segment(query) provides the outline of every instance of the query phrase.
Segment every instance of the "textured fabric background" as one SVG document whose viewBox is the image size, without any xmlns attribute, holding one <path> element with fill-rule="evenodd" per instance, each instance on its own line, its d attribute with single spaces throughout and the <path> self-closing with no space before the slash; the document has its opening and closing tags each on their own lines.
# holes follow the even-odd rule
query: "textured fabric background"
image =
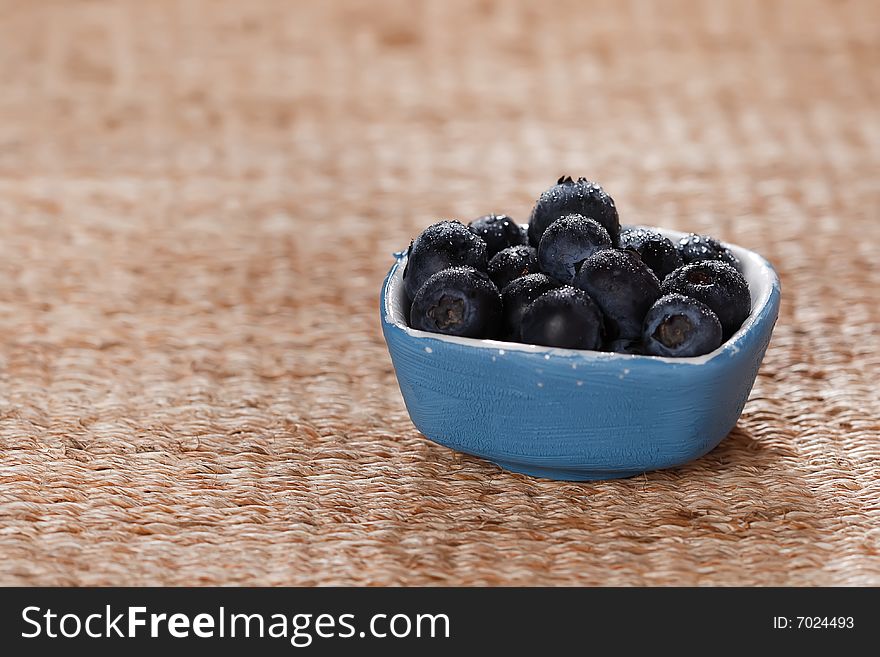
<svg viewBox="0 0 880 657">
<path fill-rule="evenodd" d="M 880 584 L 880 312 L 880 40 L 880 11 L 876 2 L 472 2 L 0 1 L 0 584 Z M 714 452 L 687 467 L 621 481 L 576 484 L 530 479 L 429 443 L 408 421 L 379 329 L 378 291 L 394 250 L 439 216 L 467 219 L 494 210 L 525 219 L 535 197 L 562 173 L 597 178 L 614 197 L 625 221 L 709 232 L 761 252 L 777 266 L 783 281 L 783 307 L 772 344 L 739 425 Z"/>
</svg>

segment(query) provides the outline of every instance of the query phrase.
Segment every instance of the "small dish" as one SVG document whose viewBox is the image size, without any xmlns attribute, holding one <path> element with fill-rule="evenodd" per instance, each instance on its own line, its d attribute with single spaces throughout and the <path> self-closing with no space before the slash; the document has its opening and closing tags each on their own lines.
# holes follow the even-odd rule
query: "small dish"
<svg viewBox="0 0 880 657">
<path fill-rule="evenodd" d="M 399 253 L 383 284 L 380 307 L 383 331 L 403 398 L 414 426 L 428 438 L 447 447 L 488 459 L 505 469 L 534 476 L 562 480 L 588 480 L 627 477 L 650 470 L 675 467 L 702 456 L 714 448 L 736 424 L 753 385 L 779 312 L 780 286 L 776 271 L 763 257 L 740 246 L 726 244 L 741 261 L 752 299 L 751 313 L 738 331 L 714 352 L 698 357 L 675 359 L 567 349 L 448 336 L 408 328 L 402 274 L 406 261 L 406 253 Z M 684 233 L 655 228 L 675 241 Z"/>
</svg>

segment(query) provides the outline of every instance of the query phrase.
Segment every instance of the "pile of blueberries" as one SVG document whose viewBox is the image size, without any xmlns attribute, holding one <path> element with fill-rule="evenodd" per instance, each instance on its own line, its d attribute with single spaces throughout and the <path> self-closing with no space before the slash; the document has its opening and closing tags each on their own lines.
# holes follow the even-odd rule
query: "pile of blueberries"
<svg viewBox="0 0 880 657">
<path fill-rule="evenodd" d="M 442 221 L 429 226 L 410 245 L 402 282 L 410 303 L 409 324 L 416 329 L 458 336 L 495 339 L 565 348 L 672 357 L 698 356 L 714 350 L 732 335 L 749 315 L 751 304 L 749 288 L 734 254 L 711 236 L 689 234 L 676 244 L 653 229 L 638 227 L 621 229 L 614 201 L 600 186 L 583 178 L 562 177 L 536 201 L 526 230 L 505 215 L 485 215 L 465 225 L 456 221 Z"/>
</svg>

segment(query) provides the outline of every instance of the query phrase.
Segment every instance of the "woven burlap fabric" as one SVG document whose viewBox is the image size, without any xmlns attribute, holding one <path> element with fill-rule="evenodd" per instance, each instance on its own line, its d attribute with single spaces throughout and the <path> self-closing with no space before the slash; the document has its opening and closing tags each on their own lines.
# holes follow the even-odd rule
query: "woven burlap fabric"
<svg viewBox="0 0 880 657">
<path fill-rule="evenodd" d="M 880 10 L 875 2 L 424 2 L 35 2 L 0 0 L 0 584 L 464 584 L 880 584 L 880 346 L 880 120 Z M 774 337 L 739 425 L 713 452 L 686 467 L 610 482 L 564 483 L 518 476 L 426 441 L 408 420 L 379 328 L 378 293 L 393 253 L 436 217 L 470 218 L 494 210 L 525 220 L 535 197 L 561 174 L 597 178 L 616 199 L 623 221 L 708 232 L 759 251 L 776 265 L 783 283 L 783 305 Z"/>
</svg>

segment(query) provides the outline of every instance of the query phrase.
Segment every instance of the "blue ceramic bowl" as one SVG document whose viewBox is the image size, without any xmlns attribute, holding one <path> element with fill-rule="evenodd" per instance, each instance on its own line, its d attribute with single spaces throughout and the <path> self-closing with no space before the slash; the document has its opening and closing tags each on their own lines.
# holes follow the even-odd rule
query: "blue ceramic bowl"
<svg viewBox="0 0 880 657">
<path fill-rule="evenodd" d="M 421 433 L 439 444 L 487 459 L 508 470 L 551 479 L 582 480 L 626 477 L 650 470 L 679 466 L 711 451 L 729 432 L 738 420 L 752 387 L 778 315 L 780 292 L 778 277 L 772 267 L 762 256 L 735 245 L 728 245 L 741 261 L 752 296 L 752 312 L 739 330 L 718 349 L 704 356 L 678 359 L 563 349 L 441 335 L 408 328 L 406 320 L 408 309 L 401 280 L 407 257 L 399 253 L 382 287 L 381 310 L 383 331 L 410 418 Z M 683 234 L 658 228 L 675 240 Z"/>
</svg>

